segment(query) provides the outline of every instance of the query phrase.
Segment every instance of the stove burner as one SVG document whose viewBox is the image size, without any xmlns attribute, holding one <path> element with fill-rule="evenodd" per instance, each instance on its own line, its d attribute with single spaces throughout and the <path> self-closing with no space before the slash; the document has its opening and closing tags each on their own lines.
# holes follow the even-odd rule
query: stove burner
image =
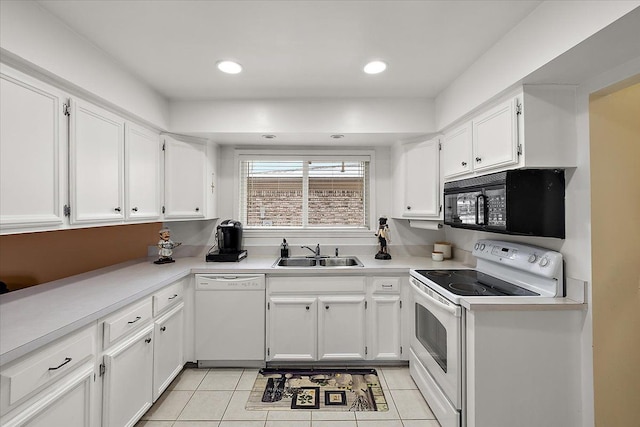
<svg viewBox="0 0 640 427">
<path fill-rule="evenodd" d="M 443 270 L 431 270 L 427 272 L 427 275 L 431 276 L 442 277 L 450 277 L 452 273 L 451 271 Z"/>
<path fill-rule="evenodd" d="M 476 295 L 485 295 L 488 293 L 488 289 L 480 284 L 470 283 L 451 283 L 447 286 L 451 289 L 460 293 L 460 294 L 469 296 Z"/>
</svg>

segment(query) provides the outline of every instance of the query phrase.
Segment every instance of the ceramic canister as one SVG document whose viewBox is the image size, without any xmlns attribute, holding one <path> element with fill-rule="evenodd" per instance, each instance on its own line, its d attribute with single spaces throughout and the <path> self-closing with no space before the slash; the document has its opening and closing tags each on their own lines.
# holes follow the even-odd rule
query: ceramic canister
<svg viewBox="0 0 640 427">
<path fill-rule="evenodd" d="M 444 259 L 450 259 L 452 256 L 452 247 L 450 243 L 446 242 L 435 242 L 433 251 L 436 252 L 442 252 L 444 257 Z"/>
</svg>

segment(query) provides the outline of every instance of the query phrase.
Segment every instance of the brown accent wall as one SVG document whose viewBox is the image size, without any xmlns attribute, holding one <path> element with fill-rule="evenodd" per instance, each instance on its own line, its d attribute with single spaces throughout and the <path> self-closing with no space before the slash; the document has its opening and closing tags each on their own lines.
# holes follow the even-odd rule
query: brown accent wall
<svg viewBox="0 0 640 427">
<path fill-rule="evenodd" d="M 5 282 L 10 290 L 14 290 L 40 284 L 104 267 L 122 262 L 147 256 L 148 247 L 157 243 L 161 223 L 125 225 L 45 232 L 0 236 L 0 281 Z"/>
<path fill-rule="evenodd" d="M 594 393 L 595 426 L 608 426 L 625 427 L 638 426 L 640 418 L 640 196 L 640 83 L 590 101 L 590 128 L 592 239 L 592 274 Z"/>
</svg>

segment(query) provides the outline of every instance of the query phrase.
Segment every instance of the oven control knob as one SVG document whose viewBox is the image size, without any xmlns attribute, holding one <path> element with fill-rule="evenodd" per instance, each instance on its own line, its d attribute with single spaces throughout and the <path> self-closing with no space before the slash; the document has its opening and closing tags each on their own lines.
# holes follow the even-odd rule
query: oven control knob
<svg viewBox="0 0 640 427">
<path fill-rule="evenodd" d="M 480 245 L 480 250 L 483 251 L 484 251 L 485 247 L 485 244 L 483 243 L 481 244 Z"/>
<path fill-rule="evenodd" d="M 481 244 L 477 243 L 474 245 L 474 249 L 477 250 L 479 249 L 480 245 Z"/>
<path fill-rule="evenodd" d="M 543 257 L 540 261 L 540 263 L 539 263 L 541 267 L 546 267 L 550 262 L 549 258 L 545 257 Z"/>
<path fill-rule="evenodd" d="M 531 263 L 535 263 L 537 260 L 538 259 L 536 254 L 531 254 L 529 258 L 528 257 L 528 262 Z"/>
</svg>

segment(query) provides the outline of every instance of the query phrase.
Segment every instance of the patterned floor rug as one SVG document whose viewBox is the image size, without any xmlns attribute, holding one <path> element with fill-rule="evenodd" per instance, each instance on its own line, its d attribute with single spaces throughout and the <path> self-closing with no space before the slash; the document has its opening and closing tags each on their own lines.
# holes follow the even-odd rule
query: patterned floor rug
<svg viewBox="0 0 640 427">
<path fill-rule="evenodd" d="M 260 369 L 246 405 L 246 410 L 314 410 L 337 411 L 388 411 L 388 405 L 386 400 L 375 369 L 282 369 L 267 368 Z"/>
</svg>

